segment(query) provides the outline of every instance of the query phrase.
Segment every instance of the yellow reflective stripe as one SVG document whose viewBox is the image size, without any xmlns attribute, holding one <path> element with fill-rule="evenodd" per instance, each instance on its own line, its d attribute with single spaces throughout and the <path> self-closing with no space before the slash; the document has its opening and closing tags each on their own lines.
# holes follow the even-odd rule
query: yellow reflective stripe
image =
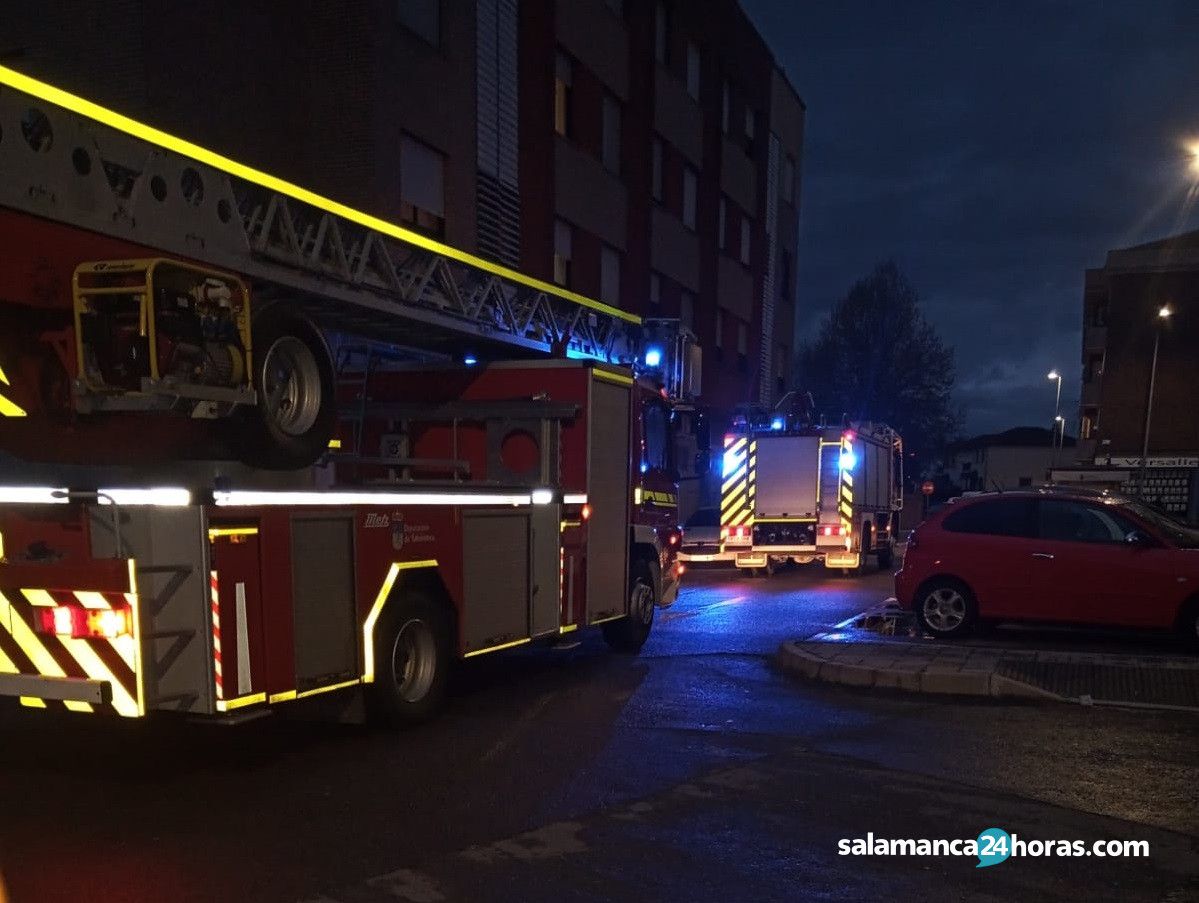
<svg viewBox="0 0 1199 903">
<path fill-rule="evenodd" d="M 729 500 L 722 504 L 721 512 L 723 517 L 744 504 L 746 497 L 745 492 L 739 492 L 734 498 Z"/>
<path fill-rule="evenodd" d="M 559 633 L 563 634 L 577 630 L 579 625 L 577 624 L 572 624 L 564 625 L 559 628 Z"/>
<path fill-rule="evenodd" d="M 19 698 L 20 704 L 27 707 L 44 709 L 47 707 L 45 702 L 41 698 L 23 696 Z"/>
<path fill-rule="evenodd" d="M 853 487 L 853 477 L 852 473 L 848 471 L 844 471 L 842 474 L 842 479 L 845 484 L 851 488 Z"/>
<path fill-rule="evenodd" d="M 19 672 L 16 666 L 8 656 L 0 648 L 0 673 L 6 673 L 15 674 Z"/>
<path fill-rule="evenodd" d="M 852 507 L 846 503 L 842 502 L 839 507 L 839 510 L 841 514 L 847 517 L 852 517 Z"/>
<path fill-rule="evenodd" d="M 43 607 L 56 607 L 58 604 L 46 590 L 40 589 L 21 589 L 20 592 L 32 605 Z"/>
<path fill-rule="evenodd" d="M 611 306 L 473 255 L 363 212 L 179 138 L 6 67 L 0 66 L 0 83 L 130 135 L 266 188 L 402 241 L 540 291 L 548 293 L 635 324 L 641 324 L 641 318 Z"/>
<path fill-rule="evenodd" d="M 68 710 L 76 712 L 89 713 L 95 712 L 93 706 L 85 701 L 71 700 L 64 700 L 64 704 Z"/>
<path fill-rule="evenodd" d="M 17 417 L 21 417 L 26 416 L 26 412 L 20 407 L 13 402 L 0 394 L 0 416 Z M 0 382 L 4 385 L 11 385 L 2 368 L 0 368 Z"/>
<path fill-rule="evenodd" d="M 742 436 L 733 440 L 731 447 L 725 450 L 736 452 L 739 452 L 746 444 L 748 440 Z"/>
<path fill-rule="evenodd" d="M 90 591 L 75 591 L 74 595 L 81 605 L 88 609 L 97 610 L 108 609 L 111 607 L 109 603 L 101 593 Z"/>
<path fill-rule="evenodd" d="M 358 678 L 326 686 L 303 691 L 296 694 L 296 698 L 304 698 L 358 685 L 362 682 Z"/>
<path fill-rule="evenodd" d="M 258 535 L 259 531 L 258 527 L 233 527 L 229 528 L 209 528 L 207 537 L 211 540 L 222 537 Z"/>
<path fill-rule="evenodd" d="M 401 570 L 439 566 L 436 559 L 408 562 L 393 562 L 380 590 L 363 625 L 364 648 L 364 666 L 361 681 L 365 683 L 373 683 L 375 678 L 375 666 L 373 634 L 377 621 Z"/>
<path fill-rule="evenodd" d="M 529 643 L 531 642 L 531 638 L 524 638 L 486 648 L 473 651 L 465 654 L 462 658 L 467 658 L 514 647 Z M 594 624 L 600 622 L 590 622 Z"/>
<path fill-rule="evenodd" d="M 116 678 L 108 667 L 86 640 L 68 637 L 59 637 L 58 639 L 91 679 L 106 680 L 111 686 L 113 708 L 120 714 L 127 717 L 136 717 L 142 713 L 138 702 Z"/>
<path fill-rule="evenodd" d="M 841 497 L 851 504 L 853 500 L 853 494 L 849 487 L 843 486 L 841 488 Z"/>
<path fill-rule="evenodd" d="M 730 525 L 734 526 L 738 526 L 744 523 L 752 523 L 752 512 L 747 507 L 738 512 L 736 516 L 730 521 Z"/>
<path fill-rule="evenodd" d="M 626 375 L 605 370 L 598 368 L 593 368 L 594 375 L 598 378 L 621 385 L 630 386 L 634 385 L 634 379 Z"/>
<path fill-rule="evenodd" d="M 229 700 L 217 700 L 216 707 L 219 712 L 224 712 L 260 703 L 266 702 L 267 697 L 265 693 L 258 693 L 252 695 L 244 696 Z"/>
<path fill-rule="evenodd" d="M 289 690 L 276 694 L 269 695 L 268 702 L 271 704 L 297 699 L 297 690 Z"/>
<path fill-rule="evenodd" d="M 601 624 L 627 617 L 624 613 L 587 622 L 589 626 Z"/>
<path fill-rule="evenodd" d="M 0 617 L 0 623 L 8 621 L 10 634 L 37 670 L 38 674 L 53 677 L 67 677 L 65 673 L 50 653 L 42 644 L 34 632 L 18 614 L 4 595 L 0 592 L 0 613 L 7 613 L 7 618 Z"/>
<path fill-rule="evenodd" d="M 723 484 L 721 490 L 722 494 L 727 493 L 730 488 L 735 483 L 745 477 L 745 472 L 744 468 L 739 468 L 738 471 L 733 473 Z"/>
</svg>

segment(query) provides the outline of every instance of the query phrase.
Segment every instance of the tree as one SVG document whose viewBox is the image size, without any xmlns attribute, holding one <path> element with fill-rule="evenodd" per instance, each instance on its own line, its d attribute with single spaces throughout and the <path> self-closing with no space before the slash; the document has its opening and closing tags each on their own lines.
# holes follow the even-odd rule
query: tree
<svg viewBox="0 0 1199 903">
<path fill-rule="evenodd" d="M 962 417 L 951 399 L 955 376 L 954 355 L 920 311 L 918 293 L 893 261 L 879 264 L 869 276 L 857 282 L 827 316 L 816 339 L 801 350 L 799 358 L 799 385 L 813 394 L 817 409 L 833 420 L 846 414 L 850 419 L 886 423 L 899 431 L 910 453 L 908 475 L 917 475 L 956 433 Z"/>
</svg>

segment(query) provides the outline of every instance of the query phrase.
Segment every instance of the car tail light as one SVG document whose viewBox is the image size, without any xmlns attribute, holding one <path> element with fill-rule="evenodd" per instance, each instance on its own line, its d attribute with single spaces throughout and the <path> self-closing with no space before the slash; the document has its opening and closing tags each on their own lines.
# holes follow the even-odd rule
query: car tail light
<svg viewBox="0 0 1199 903">
<path fill-rule="evenodd" d="M 592 512 L 592 507 L 588 504 L 583 504 L 581 511 L 581 517 L 583 521 L 589 520 L 591 516 Z"/>
<path fill-rule="evenodd" d="M 685 571 L 685 566 L 680 562 L 677 566 L 677 575 L 681 577 Z"/>
<path fill-rule="evenodd" d="M 86 609 L 81 606 L 65 605 L 40 609 L 39 632 L 47 634 L 75 638 L 113 639 L 132 634 L 131 612 L 128 608 L 100 609 Z"/>
<path fill-rule="evenodd" d="M 849 529 L 843 525 L 838 526 L 830 525 L 826 525 L 821 528 L 821 534 L 826 537 L 838 536 L 842 537 L 848 535 Z"/>
</svg>

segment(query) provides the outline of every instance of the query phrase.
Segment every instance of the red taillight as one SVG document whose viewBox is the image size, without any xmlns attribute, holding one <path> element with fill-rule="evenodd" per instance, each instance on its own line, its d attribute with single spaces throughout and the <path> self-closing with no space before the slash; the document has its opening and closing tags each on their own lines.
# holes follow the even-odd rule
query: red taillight
<svg viewBox="0 0 1199 903">
<path fill-rule="evenodd" d="M 592 507 L 588 504 L 583 504 L 581 511 L 581 517 L 583 521 L 587 520 L 591 517 L 592 511 Z"/>
<path fill-rule="evenodd" d="M 133 634 L 130 609 L 87 609 L 80 606 L 57 606 L 52 608 L 40 609 L 40 633 L 76 638 L 112 639 Z"/>
<path fill-rule="evenodd" d="M 745 538 L 749 535 L 747 526 L 738 526 L 736 529 L 736 533 L 737 537 L 741 538 Z"/>
<path fill-rule="evenodd" d="M 672 533 L 669 537 L 668 543 L 672 546 L 677 545 L 679 541 L 679 535 Z"/>
<path fill-rule="evenodd" d="M 822 532 L 824 536 L 832 536 L 834 529 L 832 526 L 823 526 Z"/>
<path fill-rule="evenodd" d="M 685 571 L 685 567 L 682 563 L 678 563 L 678 569 L 677 574 L 681 577 Z"/>
</svg>

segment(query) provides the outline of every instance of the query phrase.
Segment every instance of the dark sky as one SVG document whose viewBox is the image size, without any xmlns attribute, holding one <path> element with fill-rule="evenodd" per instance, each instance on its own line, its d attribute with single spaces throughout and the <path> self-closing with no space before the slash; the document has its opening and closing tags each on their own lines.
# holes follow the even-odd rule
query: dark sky
<svg viewBox="0 0 1199 903">
<path fill-rule="evenodd" d="M 801 4 L 792 0 L 741 0 L 807 104 L 798 288 L 801 338 L 811 334 L 832 303 L 879 260 L 894 257 L 919 289 L 926 314 L 957 352 L 958 400 L 967 407 L 966 432 L 1050 423 L 1054 386 L 1044 375 L 1054 366 L 1064 372 L 1063 406 L 1073 422 L 1081 374 L 1080 343 L 1083 270 L 1103 264 L 1106 251 L 1199 226 L 1199 205 L 1186 203 L 1193 180 L 1184 149 L 1199 138 L 1199 1 L 1119 2 L 1052 0 L 988 3 L 875 0 Z"/>
</svg>

